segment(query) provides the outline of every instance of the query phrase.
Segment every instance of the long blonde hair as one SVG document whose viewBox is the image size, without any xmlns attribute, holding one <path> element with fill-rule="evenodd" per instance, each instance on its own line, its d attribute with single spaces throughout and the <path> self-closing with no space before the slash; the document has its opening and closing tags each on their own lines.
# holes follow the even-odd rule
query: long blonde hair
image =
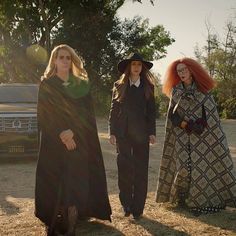
<svg viewBox="0 0 236 236">
<path fill-rule="evenodd" d="M 65 50 L 69 52 L 71 56 L 71 63 L 72 63 L 71 67 L 71 71 L 72 73 L 75 77 L 78 82 L 82 79 L 84 80 L 88 80 L 87 72 L 86 71 L 83 66 L 83 63 L 81 59 L 76 53 L 74 49 L 69 46 L 65 44 L 62 44 L 57 46 L 52 50 L 50 58 L 42 79 L 47 79 L 55 75 L 56 74 L 56 70 L 55 61 L 58 55 L 59 50 Z"/>
</svg>

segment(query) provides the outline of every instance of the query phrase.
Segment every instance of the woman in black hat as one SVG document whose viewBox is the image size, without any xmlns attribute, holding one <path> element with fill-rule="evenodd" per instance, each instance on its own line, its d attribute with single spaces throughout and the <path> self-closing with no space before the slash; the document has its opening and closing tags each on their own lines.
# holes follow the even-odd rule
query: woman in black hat
<svg viewBox="0 0 236 236">
<path fill-rule="evenodd" d="M 148 173 L 149 151 L 149 143 L 154 144 L 156 140 L 155 135 L 155 110 L 154 87 L 154 77 L 149 70 L 153 65 L 151 62 L 145 61 L 138 53 L 131 53 L 128 58 L 119 62 L 118 69 L 122 74 L 119 80 L 114 83 L 112 101 L 109 120 L 109 125 L 110 143 L 116 145 L 118 154 L 117 158 L 118 172 L 118 184 L 120 192 L 119 195 L 120 200 L 123 207 L 125 216 L 133 215 L 134 219 L 138 219 L 143 213 L 147 192 Z"/>
</svg>

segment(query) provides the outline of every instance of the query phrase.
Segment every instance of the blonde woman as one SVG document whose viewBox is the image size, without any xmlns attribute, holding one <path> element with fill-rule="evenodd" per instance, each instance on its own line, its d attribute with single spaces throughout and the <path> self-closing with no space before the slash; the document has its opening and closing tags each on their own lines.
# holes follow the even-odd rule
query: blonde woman
<svg viewBox="0 0 236 236">
<path fill-rule="evenodd" d="M 55 235 L 59 232 L 74 236 L 77 217 L 94 217 L 105 220 L 110 220 L 111 210 L 108 198 L 107 187 L 102 154 L 97 133 L 96 122 L 90 95 L 90 87 L 86 71 L 80 58 L 70 46 L 66 45 L 59 45 L 53 49 L 51 56 L 40 85 L 38 100 L 38 123 L 40 135 L 40 143 L 39 156 L 36 174 L 35 211 L 36 216 L 46 225 L 48 235 Z"/>
</svg>

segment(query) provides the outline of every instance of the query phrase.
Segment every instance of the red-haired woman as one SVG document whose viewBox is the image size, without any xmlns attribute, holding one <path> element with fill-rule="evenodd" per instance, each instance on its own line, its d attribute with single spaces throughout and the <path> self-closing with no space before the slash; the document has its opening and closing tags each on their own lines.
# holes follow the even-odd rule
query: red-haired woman
<svg viewBox="0 0 236 236">
<path fill-rule="evenodd" d="M 196 216 L 202 213 L 215 212 L 228 206 L 236 207 L 236 174 L 230 154 L 226 138 L 221 126 L 219 117 L 214 99 L 210 91 L 215 85 L 214 81 L 200 64 L 194 60 L 189 58 L 182 58 L 171 63 L 167 70 L 163 87 L 163 91 L 170 99 L 166 125 L 166 132 L 162 158 L 160 167 L 158 185 L 156 197 L 156 202 L 176 202 L 180 207 L 187 206 Z"/>
<path fill-rule="evenodd" d="M 120 192 L 119 197 L 124 210 L 124 215 L 127 216 L 133 214 L 134 219 L 139 219 L 143 212 L 147 193 L 148 173 L 149 151 L 149 143 L 155 143 L 155 106 L 153 76 L 149 70 L 153 65 L 151 62 L 145 61 L 138 53 L 131 53 L 128 58 L 121 61 L 118 65 L 118 69 L 122 74 L 121 78 L 115 82 L 113 90 L 113 95 L 109 121 L 110 129 L 110 143 L 117 146 L 118 183 Z"/>
</svg>

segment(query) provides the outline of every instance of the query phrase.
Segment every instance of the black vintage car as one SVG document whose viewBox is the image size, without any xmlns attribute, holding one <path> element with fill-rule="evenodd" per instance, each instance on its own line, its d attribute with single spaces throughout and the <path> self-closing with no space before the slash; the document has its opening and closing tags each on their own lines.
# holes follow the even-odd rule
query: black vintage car
<svg viewBox="0 0 236 236">
<path fill-rule="evenodd" d="M 32 158 L 37 156 L 38 150 L 38 142 L 37 119 L 37 112 L 36 108 L 37 104 L 38 86 L 37 84 L 0 84 L 0 159 L 6 157 L 15 157 L 19 158 L 27 156 Z"/>
</svg>

